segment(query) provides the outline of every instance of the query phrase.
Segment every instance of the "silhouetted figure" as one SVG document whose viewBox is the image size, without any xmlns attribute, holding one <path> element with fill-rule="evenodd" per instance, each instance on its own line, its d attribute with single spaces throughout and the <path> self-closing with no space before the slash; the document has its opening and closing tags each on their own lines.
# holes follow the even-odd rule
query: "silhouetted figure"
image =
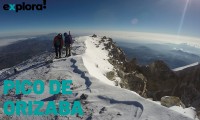
<svg viewBox="0 0 200 120">
<path fill-rule="evenodd" d="M 61 58 L 61 52 L 63 45 L 63 40 L 62 35 L 60 32 L 54 39 L 53 43 L 54 45 L 56 56 L 56 58 L 58 58 L 58 54 L 59 54 L 59 58 Z"/>
<path fill-rule="evenodd" d="M 64 32 L 65 40 L 66 53 L 66 57 L 71 56 L 71 52 L 72 42 L 72 35 L 71 37 L 70 32 L 69 30 L 69 34 L 65 33 Z"/>
</svg>

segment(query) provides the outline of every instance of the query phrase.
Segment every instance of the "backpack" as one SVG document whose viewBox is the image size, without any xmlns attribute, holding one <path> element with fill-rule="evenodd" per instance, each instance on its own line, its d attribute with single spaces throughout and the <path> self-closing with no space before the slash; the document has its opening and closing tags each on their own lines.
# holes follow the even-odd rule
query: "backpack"
<svg viewBox="0 0 200 120">
<path fill-rule="evenodd" d="M 65 38 L 65 45 L 73 44 L 72 43 L 72 39 L 71 35 L 67 35 Z"/>
<path fill-rule="evenodd" d="M 62 42 L 62 38 L 55 37 L 57 38 L 54 39 L 56 39 L 54 44 L 57 46 L 61 46 Z"/>
<path fill-rule="evenodd" d="M 57 46 L 60 46 L 61 44 L 60 39 L 57 39 L 55 42 L 56 47 Z"/>
</svg>

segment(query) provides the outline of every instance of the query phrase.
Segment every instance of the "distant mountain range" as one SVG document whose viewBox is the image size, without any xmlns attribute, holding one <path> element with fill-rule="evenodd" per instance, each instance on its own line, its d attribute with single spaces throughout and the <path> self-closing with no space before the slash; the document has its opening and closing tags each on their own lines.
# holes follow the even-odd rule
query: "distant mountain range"
<svg viewBox="0 0 200 120">
<path fill-rule="evenodd" d="M 180 45 L 174 44 L 154 44 L 136 43 L 131 43 L 117 42 L 118 45 L 123 49 L 129 60 L 133 58 L 135 58 L 137 59 L 139 64 L 144 65 L 150 64 L 151 63 L 156 60 L 162 60 L 172 69 L 190 64 L 200 61 L 200 49 L 189 46 L 185 44 L 178 44 Z"/>
<path fill-rule="evenodd" d="M 0 47 L 0 69 L 8 68 L 20 63 L 23 61 L 24 61 L 31 58 L 36 55 L 39 55 L 45 52 L 48 52 L 52 51 L 52 43 L 51 39 L 53 38 L 49 39 L 48 37 L 42 36 L 40 37 L 23 40 L 19 40 L 16 42 L 10 44 L 6 46 Z"/>
</svg>

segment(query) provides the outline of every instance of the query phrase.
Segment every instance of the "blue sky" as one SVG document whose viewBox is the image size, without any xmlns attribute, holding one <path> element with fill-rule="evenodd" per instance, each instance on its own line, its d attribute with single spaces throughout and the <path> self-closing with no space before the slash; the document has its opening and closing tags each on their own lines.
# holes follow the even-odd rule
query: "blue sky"
<svg viewBox="0 0 200 120">
<path fill-rule="evenodd" d="M 182 28 L 180 32 L 181 35 L 192 36 L 200 37 L 200 1 L 198 0 L 47 0 L 47 9 L 42 11 L 20 11 L 16 13 L 12 11 L 3 11 L 3 5 L 6 3 L 21 3 L 28 0 L 0 0 L 1 7 L 0 12 L 0 36 L 6 35 L 23 34 L 34 34 L 54 32 L 61 31 L 59 30 L 88 31 L 95 32 L 95 30 L 120 31 L 129 31 L 150 32 L 154 33 L 177 34 L 180 27 L 180 24 L 186 2 L 186 1 L 190 1 L 184 19 Z M 42 0 L 29 0 L 29 3 L 34 3 L 35 1 L 42 4 Z"/>
</svg>

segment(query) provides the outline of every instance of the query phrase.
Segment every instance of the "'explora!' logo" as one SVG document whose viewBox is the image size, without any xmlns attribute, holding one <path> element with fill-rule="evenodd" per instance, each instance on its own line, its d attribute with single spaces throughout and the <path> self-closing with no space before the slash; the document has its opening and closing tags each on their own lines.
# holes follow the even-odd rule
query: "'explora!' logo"
<svg viewBox="0 0 200 120">
<path fill-rule="evenodd" d="M 21 3 L 23 4 L 4 4 L 3 7 L 4 10 L 6 11 L 10 10 L 8 11 L 16 11 L 14 12 L 22 11 L 37 10 L 41 10 L 46 9 L 46 0 L 43 0 L 43 4 L 27 4 L 24 2 Z"/>
</svg>

